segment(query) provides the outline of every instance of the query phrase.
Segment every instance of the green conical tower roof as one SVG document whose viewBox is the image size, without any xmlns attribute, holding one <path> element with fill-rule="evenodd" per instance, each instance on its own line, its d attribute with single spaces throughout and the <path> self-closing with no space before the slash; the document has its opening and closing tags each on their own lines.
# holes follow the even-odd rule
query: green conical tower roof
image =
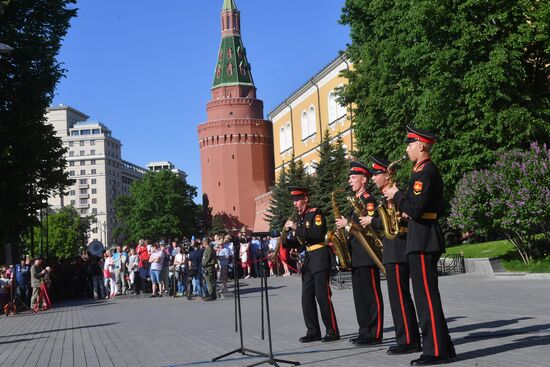
<svg viewBox="0 0 550 367">
<path fill-rule="evenodd" d="M 215 70 L 215 74 L 212 89 L 222 86 L 230 86 L 239 85 L 254 86 L 251 69 L 246 56 L 246 50 L 244 47 L 240 33 L 240 16 L 235 4 L 234 0 L 224 0 L 222 12 L 222 38 Z M 226 11 L 232 11 L 228 15 Z"/>
<path fill-rule="evenodd" d="M 222 11 L 233 10 L 237 10 L 236 4 L 235 4 L 234 0 L 224 0 Z"/>
</svg>

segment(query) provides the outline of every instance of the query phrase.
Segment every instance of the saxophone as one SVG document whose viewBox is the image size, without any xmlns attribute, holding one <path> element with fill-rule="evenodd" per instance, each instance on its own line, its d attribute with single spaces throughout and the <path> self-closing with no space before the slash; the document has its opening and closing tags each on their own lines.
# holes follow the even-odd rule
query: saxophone
<svg viewBox="0 0 550 367">
<path fill-rule="evenodd" d="M 385 269 L 382 260 L 383 248 L 382 239 L 378 233 L 370 226 L 364 228 L 358 223 L 352 220 L 351 219 L 345 229 L 358 240 L 381 271 L 385 275 Z M 357 217 L 361 217 L 367 215 L 367 211 L 364 204 L 360 198 L 348 197 L 348 199 Z"/>
<path fill-rule="evenodd" d="M 339 266 L 344 269 L 349 269 L 351 266 L 351 255 L 347 243 L 345 231 L 343 228 L 332 231 L 328 231 L 325 237 L 325 242 L 328 246 L 331 242 L 339 262 Z M 341 214 L 337 203 L 336 196 L 336 192 L 343 192 L 343 189 L 339 189 L 331 193 L 331 200 L 333 212 L 335 218 L 340 218 Z"/>
<path fill-rule="evenodd" d="M 283 242 L 287 235 L 289 228 L 283 226 L 283 229 L 282 229 L 274 251 L 270 256 L 270 260 L 273 261 L 277 261 L 280 251 Z M 295 218 L 297 213 L 295 209 L 291 216 L 288 220 L 294 221 Z"/>
<path fill-rule="evenodd" d="M 388 239 L 392 240 L 398 237 L 400 233 L 400 217 L 401 213 L 397 210 L 392 200 L 388 200 L 386 205 L 382 204 L 378 206 L 377 210 L 382 222 L 384 229 L 384 236 Z M 406 155 L 388 165 L 387 169 L 388 173 L 388 180 L 385 186 L 389 188 L 395 186 L 394 177 L 394 172 L 392 169 L 396 164 L 407 158 L 407 155 Z"/>
</svg>

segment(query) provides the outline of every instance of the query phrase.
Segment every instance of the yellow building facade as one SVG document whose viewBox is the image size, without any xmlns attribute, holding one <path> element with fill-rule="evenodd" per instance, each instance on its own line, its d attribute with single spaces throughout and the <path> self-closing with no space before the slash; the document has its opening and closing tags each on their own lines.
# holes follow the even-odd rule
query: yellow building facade
<svg viewBox="0 0 550 367">
<path fill-rule="evenodd" d="M 315 167 L 319 160 L 319 146 L 325 131 L 328 130 L 332 139 L 342 137 L 347 152 L 355 150 L 355 141 L 353 131 L 353 118 L 350 106 L 341 106 L 337 101 L 336 89 L 347 83 L 347 79 L 340 75 L 342 70 L 353 68 L 352 64 L 344 57 L 340 55 L 269 113 L 269 118 L 272 122 L 273 129 L 275 174 L 276 178 L 283 166 L 288 164 L 292 158 L 302 161 L 307 173 L 311 174 L 315 173 Z"/>
</svg>

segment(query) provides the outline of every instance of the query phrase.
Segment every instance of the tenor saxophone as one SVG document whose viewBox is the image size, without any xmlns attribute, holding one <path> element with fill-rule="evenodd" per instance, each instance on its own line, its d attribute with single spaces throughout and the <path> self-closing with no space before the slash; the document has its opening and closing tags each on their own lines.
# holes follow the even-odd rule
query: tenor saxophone
<svg viewBox="0 0 550 367">
<path fill-rule="evenodd" d="M 280 233 L 280 235 L 275 248 L 274 252 L 270 255 L 271 261 L 276 261 L 278 258 L 282 244 L 284 240 L 287 236 L 288 230 L 288 228 L 283 226 L 283 228 Z M 295 209 L 292 214 L 289 218 L 288 220 L 290 220 L 294 221 L 295 218 L 297 213 Z"/>
<path fill-rule="evenodd" d="M 351 219 L 346 227 L 346 230 L 357 239 L 380 270 L 385 274 L 385 269 L 382 262 L 383 248 L 382 239 L 380 236 L 370 225 L 364 228 L 358 223 Z M 353 197 L 347 197 L 357 217 L 361 217 L 367 215 L 367 211 L 361 199 Z"/>
<path fill-rule="evenodd" d="M 333 231 L 328 231 L 325 237 L 325 242 L 328 246 L 331 242 L 338 260 L 339 266 L 344 269 L 349 269 L 351 266 L 351 257 L 347 243 L 346 238 L 345 230 L 342 228 L 339 229 L 337 228 Z M 331 201 L 333 212 L 335 218 L 340 218 L 341 214 L 337 202 L 336 197 L 336 193 L 345 191 L 341 189 L 339 189 L 331 193 Z"/>
<path fill-rule="evenodd" d="M 384 230 L 384 236 L 391 240 L 397 238 L 400 233 L 400 218 L 401 214 L 396 208 L 392 200 L 388 200 L 386 204 L 382 204 L 378 206 L 377 210 L 382 222 Z M 388 165 L 387 169 L 388 173 L 388 179 L 386 185 L 387 188 L 391 188 L 395 185 L 394 176 L 394 171 L 392 168 L 398 163 L 407 158 L 407 155 L 404 156 Z"/>
</svg>

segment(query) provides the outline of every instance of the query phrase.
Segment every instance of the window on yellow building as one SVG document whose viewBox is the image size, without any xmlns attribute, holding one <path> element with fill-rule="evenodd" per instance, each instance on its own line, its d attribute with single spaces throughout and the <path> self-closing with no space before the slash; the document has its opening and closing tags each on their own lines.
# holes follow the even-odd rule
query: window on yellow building
<svg viewBox="0 0 550 367">
<path fill-rule="evenodd" d="M 286 139 L 285 128 L 281 126 L 279 138 L 280 142 L 280 152 L 284 152 L 286 149 Z"/>
<path fill-rule="evenodd" d="M 312 106 L 310 106 L 308 116 L 309 131 L 309 135 L 312 135 L 316 133 L 316 121 L 315 108 Z"/>
<path fill-rule="evenodd" d="M 308 116 L 307 111 L 303 111 L 301 117 L 301 124 L 302 136 L 302 140 L 305 140 L 309 135 L 309 131 Z"/>
<path fill-rule="evenodd" d="M 293 146 L 292 135 L 291 125 L 288 121 L 285 127 L 285 140 L 287 145 L 287 149 L 291 148 Z"/>
<path fill-rule="evenodd" d="M 334 91 L 331 91 L 328 96 L 328 110 L 329 124 L 330 124 L 334 123 L 338 116 L 337 117 L 338 110 L 336 98 L 336 95 Z"/>
</svg>

